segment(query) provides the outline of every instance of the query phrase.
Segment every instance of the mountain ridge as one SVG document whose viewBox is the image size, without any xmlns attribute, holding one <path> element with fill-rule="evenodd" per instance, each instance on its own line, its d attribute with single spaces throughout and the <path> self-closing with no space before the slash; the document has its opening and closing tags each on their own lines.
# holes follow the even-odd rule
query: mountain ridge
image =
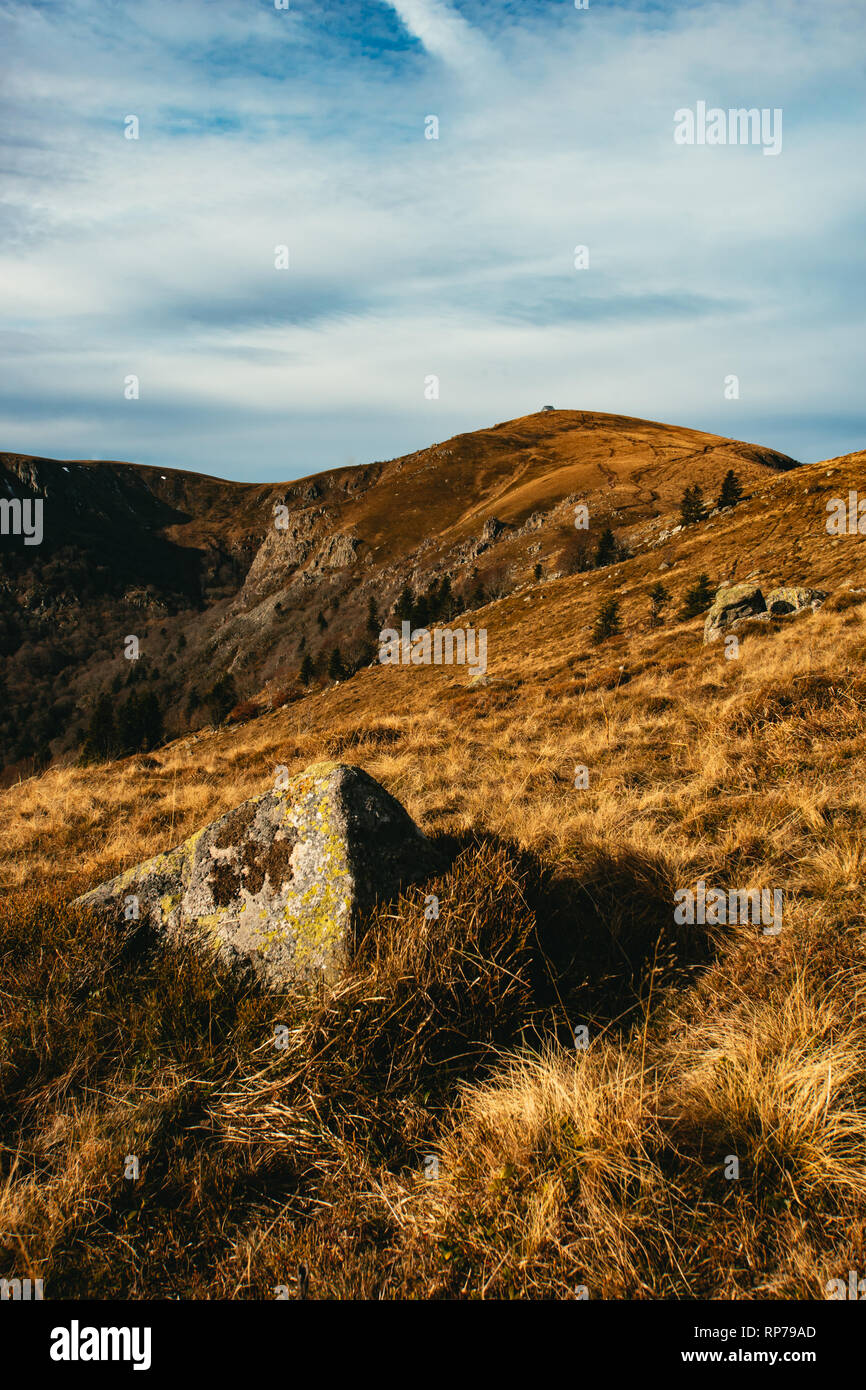
<svg viewBox="0 0 866 1390">
<path fill-rule="evenodd" d="M 716 435 L 628 416 L 579 411 L 542 411 L 449 439 L 395 459 L 339 468 L 281 483 L 234 482 L 182 470 L 115 461 L 54 459 L 0 452 L 0 487 L 5 495 L 43 498 L 44 545 L 26 550 L 15 536 L 1 536 L 0 653 L 10 712 L 0 734 L 0 757 L 13 774 L 80 746 L 96 696 L 143 680 L 164 709 L 168 732 L 179 733 L 207 716 L 206 695 L 222 677 L 229 677 L 238 701 L 294 684 L 305 653 L 322 667 L 336 646 L 349 669 L 369 659 L 368 614 L 386 617 L 405 585 L 421 592 L 447 575 L 462 608 L 482 592 L 504 592 L 528 581 L 539 565 L 546 576 L 575 563 L 572 505 L 583 500 L 590 510 L 588 548 L 609 524 L 626 545 L 634 532 L 671 514 L 686 483 L 699 483 L 711 498 L 730 467 L 751 487 L 802 466 L 778 451 Z M 134 674 L 122 656 L 126 635 L 138 635 L 142 655 Z M 17 732 L 24 708 L 32 714 L 26 732 Z"/>
</svg>

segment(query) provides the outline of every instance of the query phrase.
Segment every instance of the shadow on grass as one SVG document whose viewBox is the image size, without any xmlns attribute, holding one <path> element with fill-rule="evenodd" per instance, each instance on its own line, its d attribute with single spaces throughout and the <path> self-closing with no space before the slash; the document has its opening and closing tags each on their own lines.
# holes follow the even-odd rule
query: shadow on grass
<svg viewBox="0 0 866 1390">
<path fill-rule="evenodd" d="M 581 1023 L 615 1032 L 627 1030 L 666 989 L 686 986 L 716 958 L 725 929 L 677 925 L 674 921 L 674 893 L 681 885 L 666 859 L 629 850 L 612 850 L 600 844 L 578 845 L 568 857 L 554 867 L 535 854 L 494 836 L 470 834 L 432 837 L 438 852 L 449 862 L 468 849 L 483 845 L 506 852 L 524 881 L 524 897 L 536 920 L 532 989 L 539 1010 L 555 1013 L 562 1042 L 572 1041 L 572 1030 Z"/>
<path fill-rule="evenodd" d="M 320 1200 L 346 1215 L 379 1168 L 418 1171 L 447 1121 L 462 1082 L 483 1078 L 513 1046 L 569 1036 L 578 1024 L 623 1031 L 642 1016 L 641 1004 L 670 984 L 684 983 L 712 957 L 713 944 L 701 929 L 674 928 L 671 867 L 661 860 L 585 844 L 555 867 L 507 842 L 480 835 L 435 838 L 442 870 L 394 903 L 380 903 L 360 924 L 354 960 L 343 981 L 317 998 L 261 990 L 198 951 L 151 949 L 147 933 L 121 942 L 115 926 L 44 898 L 5 904 L 0 916 L 0 952 L 8 991 L 0 1004 L 0 1111 L 9 1141 L 0 1169 L 7 1181 L 17 1160 L 20 1177 L 19 1243 L 0 1244 L 11 1275 L 27 1250 L 57 1296 L 157 1296 L 167 1290 L 211 1297 L 265 1278 L 244 1274 L 232 1252 L 280 1207 L 292 1213 L 274 1248 L 281 1261 L 294 1222 L 312 1238 Z M 141 1156 L 141 1179 L 126 1183 L 122 1164 L 129 1153 Z M 275 1022 L 288 1024 L 291 1045 L 282 1053 L 273 1046 Z M 432 892 L 441 896 L 438 918 L 427 918 L 426 905 Z"/>
</svg>

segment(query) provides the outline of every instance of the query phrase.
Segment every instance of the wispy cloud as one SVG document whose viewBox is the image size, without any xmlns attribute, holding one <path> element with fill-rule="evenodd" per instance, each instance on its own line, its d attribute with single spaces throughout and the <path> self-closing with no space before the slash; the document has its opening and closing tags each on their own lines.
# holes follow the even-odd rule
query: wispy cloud
<svg viewBox="0 0 866 1390">
<path fill-rule="evenodd" d="M 480 61 L 489 60 L 491 51 L 479 32 L 467 23 L 457 9 L 441 0 L 387 0 L 409 32 L 422 43 L 427 52 L 457 69 L 470 70 Z"/>
<path fill-rule="evenodd" d="M 582 12 L 560 1 L 398 0 L 359 8 L 349 0 L 306 0 L 286 11 L 238 0 L 144 0 L 136 6 L 77 0 L 58 6 L 4 0 L 0 14 L 6 69 L 0 112 L 6 137 L 0 198 L 0 448 L 78 456 L 129 457 L 243 476 L 277 477 L 397 453 L 549 403 L 670 419 L 772 444 L 803 458 L 862 446 L 866 416 L 861 419 L 864 191 L 859 169 L 864 108 L 860 63 L 866 20 L 860 0 L 731 0 L 727 5 L 593 5 Z M 696 100 L 784 108 L 784 154 L 770 161 L 754 150 L 675 147 L 673 111 Z M 730 372 L 741 376 L 741 400 L 725 403 L 722 382 Z M 424 400 L 423 379 L 434 372 L 442 382 L 439 402 Z M 123 379 L 140 376 L 140 400 L 124 401 Z M 141 139 L 124 139 L 126 115 L 140 117 Z M 589 246 L 589 269 L 574 269 L 575 245 Z M 274 247 L 289 246 L 290 269 L 275 269 Z M 439 140 L 424 139 L 427 115 L 439 117 Z"/>
</svg>

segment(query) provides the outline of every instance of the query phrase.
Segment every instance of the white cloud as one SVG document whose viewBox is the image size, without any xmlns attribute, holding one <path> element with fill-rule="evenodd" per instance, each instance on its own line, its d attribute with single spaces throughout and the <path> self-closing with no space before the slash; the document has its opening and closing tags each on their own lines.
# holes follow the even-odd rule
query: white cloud
<svg viewBox="0 0 866 1390">
<path fill-rule="evenodd" d="M 839 0 L 817 7 L 794 0 L 690 8 L 653 27 L 626 11 L 516 15 L 486 40 L 451 7 L 428 0 L 396 0 L 392 8 L 438 61 L 383 59 L 332 37 L 309 6 L 291 32 L 256 10 L 253 50 L 244 63 L 207 60 L 210 7 L 184 0 L 170 9 L 145 3 L 133 43 L 86 4 L 74 3 L 47 24 L 43 12 L 13 5 L 16 107 L 4 97 L 13 153 L 0 210 L 0 293 L 8 335 L 0 341 L 0 449 L 133 458 L 253 476 L 387 456 L 548 403 L 652 416 L 759 439 L 774 419 L 780 430 L 763 441 L 797 454 L 799 420 L 853 415 L 863 366 L 854 328 L 862 313 L 862 181 L 850 177 L 860 160 L 862 10 Z M 785 151 L 774 161 L 751 149 L 682 149 L 672 143 L 673 111 L 698 99 L 785 108 Z M 240 40 L 241 10 L 220 4 L 220 39 Z M 742 401 L 725 405 L 721 384 L 728 371 L 741 375 Z M 123 403 L 122 378 L 130 371 L 142 376 L 141 401 Z M 142 116 L 142 140 L 124 141 L 121 122 L 129 110 Z M 443 378 L 439 403 L 423 400 L 423 377 L 433 371 Z M 441 115 L 440 141 L 425 141 L 422 121 L 430 110 Z M 274 271 L 273 247 L 289 243 L 293 268 Z M 572 269 L 576 243 L 590 245 L 591 271 Z M 827 438 L 826 455 L 858 444 L 857 439 Z M 285 36 L 285 71 L 267 66 Z"/>
<path fill-rule="evenodd" d="M 478 31 L 470 26 L 454 7 L 441 0 L 385 0 L 395 11 L 409 32 L 420 41 L 429 53 L 457 69 L 472 70 L 481 60 L 489 60 L 491 51 Z"/>
</svg>

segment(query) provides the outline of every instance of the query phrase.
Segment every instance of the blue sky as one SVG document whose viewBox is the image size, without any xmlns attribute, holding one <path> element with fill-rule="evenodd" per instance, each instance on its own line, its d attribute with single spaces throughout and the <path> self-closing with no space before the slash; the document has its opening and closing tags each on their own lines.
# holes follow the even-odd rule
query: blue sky
<svg viewBox="0 0 866 1390">
<path fill-rule="evenodd" d="M 119 458 L 265 481 L 389 457 L 553 404 L 661 419 L 768 444 L 808 461 L 866 447 L 863 383 L 866 6 L 858 0 L 730 0 L 668 4 L 559 0 L 291 0 L 287 11 L 268 0 L 55 0 L 45 4 L 0 0 L 3 81 L 0 85 L 0 449 L 67 457 Z M 697 104 L 783 109 L 783 149 L 776 158 L 753 146 L 678 146 L 673 139 L 675 110 Z M 275 246 L 289 246 L 289 270 L 274 269 Z M 574 246 L 589 247 L 589 269 L 574 269 Z M 139 117 L 140 139 L 123 138 L 126 116 Z M 424 139 L 426 116 L 439 117 L 439 140 Z M 124 399 L 127 376 L 139 377 L 139 400 Z M 439 400 L 425 399 L 425 378 L 439 377 Z M 740 399 L 724 399 L 728 376 L 739 377 Z"/>
</svg>

